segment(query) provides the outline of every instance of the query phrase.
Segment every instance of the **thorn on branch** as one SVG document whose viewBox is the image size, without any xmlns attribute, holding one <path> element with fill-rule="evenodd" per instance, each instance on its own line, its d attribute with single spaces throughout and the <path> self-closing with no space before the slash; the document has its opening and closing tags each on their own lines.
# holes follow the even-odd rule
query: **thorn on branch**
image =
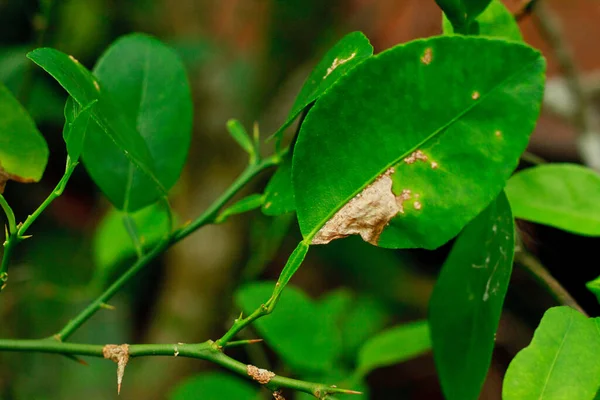
<svg viewBox="0 0 600 400">
<path fill-rule="evenodd" d="M 101 308 L 113 311 L 114 309 L 115 311 L 116 307 L 112 305 L 105 303 L 101 303 L 100 306 Z"/>
<path fill-rule="evenodd" d="M 129 344 L 123 344 L 121 345 L 105 345 L 103 349 L 103 355 L 105 359 L 109 359 L 116 363 L 117 363 L 117 384 L 118 394 L 120 394 L 122 382 L 126 365 L 127 365 L 129 358 Z"/>
</svg>

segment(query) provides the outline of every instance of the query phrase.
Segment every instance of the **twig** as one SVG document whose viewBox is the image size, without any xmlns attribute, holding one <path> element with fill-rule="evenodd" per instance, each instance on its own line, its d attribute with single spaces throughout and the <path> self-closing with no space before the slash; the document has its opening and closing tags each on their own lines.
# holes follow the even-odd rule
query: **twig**
<svg viewBox="0 0 600 400">
<path fill-rule="evenodd" d="M 522 249 L 515 252 L 515 262 L 520 265 L 542 286 L 561 304 L 568 306 L 580 312 L 584 315 L 589 316 L 566 289 L 556 280 L 536 257 Z"/>
<path fill-rule="evenodd" d="M 600 138 L 598 118 L 582 85 L 579 72 L 576 67 L 562 32 L 559 21 L 543 2 L 539 1 L 532 10 L 532 14 L 540 32 L 553 51 L 560 67 L 565 77 L 567 87 L 575 104 L 572 121 L 578 133 L 578 148 L 583 161 L 589 167 L 600 170 Z"/>
<path fill-rule="evenodd" d="M 536 6 L 537 0 L 527 0 L 529 1 L 525 1 L 525 3 L 514 15 L 515 20 L 518 22 L 525 18 L 526 17 L 531 14 L 535 6 Z"/>
<path fill-rule="evenodd" d="M 210 361 L 248 379 L 254 378 L 249 374 L 250 366 L 240 362 L 224 354 L 217 344 L 210 340 L 203 343 L 195 344 L 138 344 L 126 346 L 128 358 L 135 358 L 145 356 L 162 356 L 194 358 Z M 53 353 L 71 356 L 87 356 L 105 358 L 106 354 L 105 350 L 107 346 L 99 345 L 71 343 L 65 343 L 44 339 L 39 340 L 0 340 L 0 351 L 31 352 Z M 310 394 L 320 399 L 332 394 L 358 394 L 361 393 L 317 383 L 298 380 L 276 375 L 270 373 L 268 379 L 262 384 L 271 390 L 275 391 L 281 388 L 286 388 Z"/>
<path fill-rule="evenodd" d="M 248 166 L 245 170 L 219 198 L 213 202 L 206 211 L 191 223 L 174 232 L 169 238 L 163 241 L 148 253 L 138 260 L 97 298 L 83 310 L 73 319 L 69 321 L 65 327 L 53 337 L 58 340 L 66 340 L 84 323 L 102 307 L 102 304 L 106 303 L 128 282 L 142 269 L 150 262 L 156 258 L 171 246 L 185 238 L 203 226 L 212 223 L 218 215 L 221 208 L 233 197 L 252 179 L 261 172 L 277 164 L 280 157 L 275 155 L 261 161 L 257 164 Z"/>
<path fill-rule="evenodd" d="M 5 287 L 8 280 L 8 265 L 12 251 L 20 242 L 28 238 L 26 233 L 29 228 L 52 202 L 63 193 L 67 183 L 76 167 L 78 163 L 71 163 L 68 158 L 65 173 L 54 189 L 39 207 L 35 210 L 33 214 L 29 215 L 23 224 L 14 227 L 15 221 L 14 214 L 2 196 L 0 196 L 0 204 L 7 214 L 10 228 L 9 233 L 4 244 L 4 252 L 0 266 L 0 293 Z"/>
</svg>

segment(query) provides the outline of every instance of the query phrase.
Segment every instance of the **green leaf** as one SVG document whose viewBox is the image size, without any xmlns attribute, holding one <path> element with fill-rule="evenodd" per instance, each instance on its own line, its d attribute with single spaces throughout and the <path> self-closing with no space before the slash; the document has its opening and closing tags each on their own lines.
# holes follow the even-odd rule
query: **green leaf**
<svg viewBox="0 0 600 400">
<path fill-rule="evenodd" d="M 353 32 L 345 36 L 334 46 L 328 51 L 314 68 L 301 89 L 293 105 L 289 115 L 286 121 L 282 126 L 273 136 L 279 141 L 284 130 L 289 126 L 302 111 L 327 91 L 333 84 L 357 65 L 373 54 L 373 48 L 364 34 L 360 32 Z"/>
<path fill-rule="evenodd" d="M 192 118 L 192 106 L 190 90 L 184 65 L 173 51 L 157 40 L 146 35 L 132 34 L 120 38 L 101 56 L 94 69 L 94 73 L 99 80 L 102 91 L 112 99 L 128 126 L 132 127 L 141 138 L 150 155 L 155 174 L 162 187 L 157 187 L 154 181 L 136 167 L 97 125 L 93 125 L 86 136 L 83 158 L 84 164 L 93 179 L 117 208 L 133 211 L 153 203 L 164 196 L 163 190 L 169 190 L 178 179 L 187 158 L 191 138 Z"/>
<path fill-rule="evenodd" d="M 248 196 L 241 199 L 226 209 L 216 218 L 215 223 L 223 223 L 231 216 L 244 213 L 260 208 L 263 203 L 265 197 L 261 194 L 253 194 Z"/>
<path fill-rule="evenodd" d="M 593 400 L 600 387 L 600 363 L 597 358 L 600 353 L 600 327 L 598 318 L 589 319 L 569 307 L 556 307 L 548 310 L 536 330 L 531 344 L 516 355 L 509 366 L 504 379 L 502 398 L 506 400 L 560 400 L 564 399 Z"/>
<path fill-rule="evenodd" d="M 292 159 L 291 154 L 286 154 L 274 174 L 269 181 L 265 189 L 265 200 L 261 210 L 265 215 L 276 216 L 292 212 L 295 210 L 295 206 L 293 189 L 291 181 L 292 177 Z"/>
<path fill-rule="evenodd" d="M 145 208 L 132 213 L 126 213 L 113 208 L 104 217 L 96 230 L 93 241 L 93 254 L 96 267 L 95 280 L 98 286 L 103 286 L 111 277 L 122 261 L 136 256 L 137 252 L 133 241 L 139 241 L 142 252 L 148 251 L 157 245 L 161 240 L 166 240 L 171 231 L 171 224 L 170 211 L 164 202 L 159 202 Z M 128 217 L 135 226 L 130 226 L 136 233 L 136 238 L 132 238 L 125 224 L 125 217 Z"/>
<path fill-rule="evenodd" d="M 319 306 L 301 291 L 290 285 L 282 294 L 278 304 L 273 313 L 256 321 L 254 325 L 267 344 L 292 368 L 298 371 L 326 371 L 331 368 L 341 352 L 340 337 L 333 318 L 323 314 Z M 235 294 L 236 302 L 246 314 L 250 314 L 268 299 L 272 292 L 274 282 L 260 282 L 242 286 Z"/>
<path fill-rule="evenodd" d="M 423 354 L 429 350 L 431 346 L 427 321 L 420 321 L 397 326 L 389 329 L 368 340 L 359 351 L 357 366 L 357 372 L 360 376 L 364 376 L 374 369 L 400 363 L 411 359 Z"/>
<path fill-rule="evenodd" d="M 182 383 L 178 384 L 169 397 L 170 400 L 194 400 L 198 399 L 207 400 L 221 400 L 225 399 L 246 400 L 259 400 L 259 390 L 254 386 L 241 378 L 222 373 L 214 372 L 210 372 L 197 375 L 186 379 Z"/>
<path fill-rule="evenodd" d="M 596 236 L 600 235 L 600 174 L 588 168 L 573 164 L 547 164 L 526 169 L 515 174 L 508 182 L 506 191 L 515 217 L 559 228 L 571 232 L 583 235 Z"/>
<path fill-rule="evenodd" d="M 80 107 L 84 108 L 93 102 L 97 101 L 91 115 L 93 120 L 114 143 L 115 147 L 132 163 L 153 181 L 158 191 L 164 192 L 165 190 L 154 174 L 154 165 L 146 144 L 140 134 L 135 130 L 135 126 L 131 126 L 105 90 L 101 90 L 101 86 L 91 73 L 73 57 L 51 48 L 41 48 L 28 53 L 27 57 L 53 76 L 70 95 Z M 108 198 L 112 200 L 119 194 L 123 197 L 124 193 L 111 193 Z M 91 125 L 86 137 L 90 137 Z M 113 201 L 113 204 L 124 205 L 121 203 Z"/>
<path fill-rule="evenodd" d="M 232 119 L 227 122 L 227 129 L 232 137 L 249 156 L 252 163 L 256 158 L 256 151 L 254 143 L 241 123 L 234 119 Z"/>
<path fill-rule="evenodd" d="M 87 130 L 90 124 L 90 120 L 93 108 L 97 102 L 97 100 L 93 101 L 83 109 L 80 110 L 79 106 L 74 101 L 72 97 L 69 97 L 65 105 L 65 125 L 63 131 L 63 138 L 66 144 L 67 152 L 72 163 L 77 163 L 82 152 Z"/>
<path fill-rule="evenodd" d="M 469 26 L 468 34 L 492 37 L 496 37 L 519 42 L 524 41 L 517 23 L 513 15 L 500 0 L 492 0 L 488 7 Z M 449 19 L 444 14 L 442 25 L 445 34 L 453 34 L 455 31 Z"/>
<path fill-rule="evenodd" d="M 5 86 L 0 83 L 0 192 L 1 194 L 8 179 L 24 183 L 40 181 L 47 163 L 49 151 L 45 140 L 37 128 L 34 122 L 26 111 Z"/>
<path fill-rule="evenodd" d="M 495 337 L 512 269 L 514 250 L 514 223 L 506 197 L 503 193 L 495 201 L 465 228 L 458 238 L 443 267 L 431 297 L 429 309 L 429 318 L 434 358 L 444 394 L 448 400 L 458 399 L 462 400 L 477 399 L 489 368 L 495 343 Z"/>
<path fill-rule="evenodd" d="M 478 37 L 442 36 L 401 45 L 366 60 L 320 98 L 307 115 L 294 150 L 292 175 L 297 213 L 302 235 L 314 245 L 352 234 L 359 234 L 370 243 L 389 248 L 437 248 L 453 237 L 496 197 L 515 168 L 538 118 L 543 94 L 545 61 L 538 51 L 521 44 Z"/>
<path fill-rule="evenodd" d="M 457 32 L 462 33 L 469 29 L 469 26 L 473 20 L 479 16 L 488 6 L 492 0 L 436 0 L 437 4 L 448 17 Z"/>
</svg>

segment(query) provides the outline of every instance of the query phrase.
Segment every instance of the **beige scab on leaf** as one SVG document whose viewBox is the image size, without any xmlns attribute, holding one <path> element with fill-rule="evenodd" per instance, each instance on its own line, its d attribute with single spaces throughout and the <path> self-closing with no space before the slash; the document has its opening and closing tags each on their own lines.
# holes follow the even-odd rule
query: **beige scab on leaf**
<svg viewBox="0 0 600 400">
<path fill-rule="evenodd" d="M 268 384 L 273 377 L 275 377 L 275 373 L 265 369 L 262 369 L 252 365 L 247 365 L 247 374 L 254 380 L 261 384 Z"/>
<path fill-rule="evenodd" d="M 433 58 L 433 52 L 431 48 L 429 47 L 427 48 L 426 48 L 423 54 L 420 59 L 423 64 L 428 65 L 430 64 Z"/>
<path fill-rule="evenodd" d="M 479 99 L 480 97 L 480 93 L 478 91 L 474 91 L 471 96 L 472 99 L 475 100 Z"/>
<path fill-rule="evenodd" d="M 356 52 L 354 52 L 347 58 L 341 58 L 341 59 L 336 57 L 333 62 L 331 66 L 327 69 L 327 72 L 323 79 L 327 78 L 336 68 L 352 59 L 356 56 Z"/>
<path fill-rule="evenodd" d="M 494 134 L 495 134 L 496 137 L 500 138 L 502 136 L 502 132 L 500 130 L 496 130 Z"/>
<path fill-rule="evenodd" d="M 78 63 L 80 62 L 74 57 L 75 56 L 69 55 L 69 60 L 70 58 L 73 62 Z"/>
<path fill-rule="evenodd" d="M 395 170 L 390 167 L 385 173 L 381 175 L 371 184 L 364 189 L 341 208 L 317 233 L 312 240 L 312 244 L 327 244 L 333 240 L 353 235 L 359 235 L 367 242 L 376 245 L 383 230 L 396 215 L 404 213 L 403 203 L 411 198 L 412 194 L 410 189 L 404 189 L 400 195 L 396 196 L 392 190 L 392 180 L 390 176 Z"/>
<path fill-rule="evenodd" d="M 413 152 L 412 152 L 410 156 L 404 158 L 404 162 L 407 164 L 413 164 L 417 161 L 426 161 L 428 160 L 428 156 L 424 154 L 421 150 L 417 150 Z"/>
<path fill-rule="evenodd" d="M 117 363 L 117 387 L 119 395 L 120 393 L 121 387 L 125 369 L 129 359 L 129 344 L 115 345 L 110 344 L 104 346 L 103 351 L 103 355 L 105 359 L 109 359 L 116 363 Z"/>
</svg>

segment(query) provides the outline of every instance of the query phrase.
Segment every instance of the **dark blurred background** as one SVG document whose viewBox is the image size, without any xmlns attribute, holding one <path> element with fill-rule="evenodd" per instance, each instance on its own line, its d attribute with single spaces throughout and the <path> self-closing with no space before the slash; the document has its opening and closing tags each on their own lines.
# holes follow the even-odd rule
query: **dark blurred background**
<svg viewBox="0 0 600 400">
<path fill-rule="evenodd" d="M 244 166 L 246 157 L 226 133 L 225 121 L 237 117 L 248 129 L 257 120 L 264 138 L 277 129 L 284 119 L 305 77 L 322 54 L 345 33 L 360 29 L 369 37 L 377 52 L 406 41 L 441 33 L 441 13 L 433 0 L 39 0 L 0 0 L 0 80 L 6 84 L 30 110 L 50 146 L 50 161 L 42 182 L 33 186 L 8 182 L 5 195 L 21 221 L 38 206 L 62 176 L 66 154 L 62 138 L 64 91 L 23 56 L 34 47 L 50 46 L 73 55 L 90 69 L 104 49 L 120 35 L 136 31 L 152 34 L 174 48 L 185 62 L 193 91 L 195 107 L 193 142 L 187 165 L 172 194 L 173 204 L 183 221 L 196 217 L 230 184 Z M 107 343 L 199 342 L 222 335 L 236 311 L 231 299 L 237 284 L 252 279 L 275 279 L 300 235 L 290 217 L 266 218 L 257 211 L 218 226 L 209 226 L 177 245 L 152 265 L 110 303 L 117 309 L 100 311 L 71 339 L 76 342 Z M 94 231 L 110 206 L 80 166 L 66 189 L 30 231 L 35 237 L 20 246 L 12 260 L 10 284 L 0 297 L 0 338 L 40 338 L 55 333 L 90 300 L 93 277 L 97 275 L 93 246 Z M 600 92 L 600 53 L 596 46 L 600 31 L 600 3 L 592 0 L 541 0 L 559 32 L 560 44 L 550 37 L 536 15 L 522 15 L 519 22 L 527 42 L 543 51 L 549 62 L 546 108 L 531 142 L 530 151 L 550 161 L 581 162 L 578 141 L 584 127 L 577 123 L 578 103 L 564 78 L 576 76 L 589 103 L 588 112 L 595 113 L 594 100 Z M 425 318 L 429 294 L 449 246 L 434 252 L 381 250 L 352 238 L 314 249 L 292 282 L 316 298 L 335 288 L 345 288 L 377 303 L 385 315 L 384 325 Z M 115 366 L 110 362 L 90 358 L 88 368 L 59 355 L 0 354 L 0 399 L 115 399 Z M 600 312 L 597 302 L 585 289 L 584 283 L 600 274 L 595 246 L 600 242 L 533 224 L 520 224 L 523 241 L 594 317 Z M 502 375 L 515 353 L 527 344 L 544 310 L 555 303 L 529 277 L 516 266 L 497 338 L 497 349 L 481 399 L 500 399 Z M 162 399 L 185 377 L 215 367 L 197 360 L 149 357 L 132 361 L 126 369 L 124 399 Z M 372 399 L 442 399 L 430 354 L 409 362 L 373 372 L 368 378 Z M 519 15 L 527 1 L 505 1 L 510 10 Z M 253 191 L 261 191 L 269 176 L 264 174 L 254 184 Z M 555 55 L 565 49 L 573 70 Z M 232 353 L 241 360 L 252 357 L 242 349 Z M 268 359 L 274 358 L 268 347 L 261 350 Z"/>
</svg>

